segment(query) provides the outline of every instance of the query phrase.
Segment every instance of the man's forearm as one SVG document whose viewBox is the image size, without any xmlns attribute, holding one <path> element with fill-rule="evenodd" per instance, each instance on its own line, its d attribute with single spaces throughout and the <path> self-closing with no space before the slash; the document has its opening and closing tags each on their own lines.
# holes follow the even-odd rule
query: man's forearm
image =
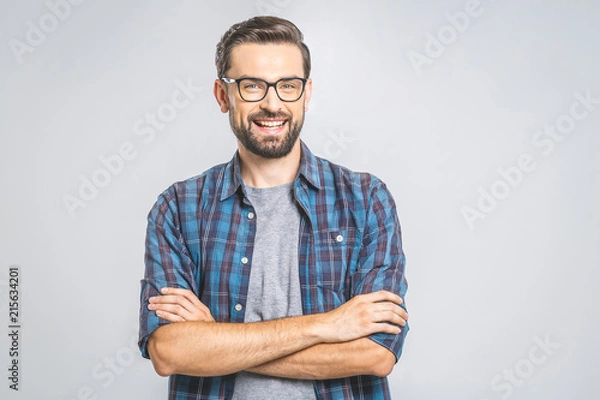
<svg viewBox="0 0 600 400">
<path fill-rule="evenodd" d="M 148 344 L 149 353 L 155 368 L 160 375 L 184 374 L 194 376 L 221 376 L 248 369 L 277 359 L 317 344 L 322 340 L 317 333 L 317 318 L 313 316 L 302 316 L 263 322 L 251 323 L 186 322 L 162 326 L 151 335 Z"/>
<path fill-rule="evenodd" d="M 401 306 L 402 298 L 385 290 L 357 296 L 335 309 L 324 313 L 253 323 L 219 323 L 200 312 L 194 321 L 185 320 L 187 314 L 181 309 L 203 310 L 198 304 L 193 304 L 183 300 L 183 294 L 152 297 L 148 308 L 155 311 L 159 317 L 174 323 L 157 328 L 151 335 L 148 344 L 148 350 L 156 371 L 161 375 L 182 374 L 196 376 L 220 376 L 254 368 L 322 343 L 347 343 L 376 333 L 399 334 L 408 316 Z M 371 344 L 369 355 L 381 354 L 382 348 L 389 361 L 389 351 L 365 338 L 361 345 Z M 354 354 L 368 355 L 357 351 L 364 347 L 329 348 L 332 355 L 343 348 L 345 356 L 350 357 Z M 371 371 L 363 365 L 338 372 L 348 376 Z M 325 368 L 331 360 L 325 358 L 312 361 Z M 293 358 L 285 362 L 299 363 Z M 172 289 L 174 293 L 180 293 L 181 289 Z M 182 317 L 184 322 L 178 322 Z"/>
<path fill-rule="evenodd" d="M 249 372 L 278 377 L 296 379 L 315 379 L 319 380 L 341 378 L 359 375 L 367 375 L 388 376 L 395 363 L 395 356 L 387 349 L 368 338 L 361 338 L 350 342 L 318 344 L 284 357 L 250 369 Z"/>
</svg>

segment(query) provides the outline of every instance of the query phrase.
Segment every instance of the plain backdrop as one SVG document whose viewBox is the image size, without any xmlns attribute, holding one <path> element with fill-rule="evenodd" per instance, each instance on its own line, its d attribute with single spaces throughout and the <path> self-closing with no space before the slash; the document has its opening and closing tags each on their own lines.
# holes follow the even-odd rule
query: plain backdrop
<svg viewBox="0 0 600 400">
<path fill-rule="evenodd" d="M 389 379 L 395 400 L 596 399 L 600 394 L 600 320 L 598 291 L 600 279 L 600 3 L 594 1 L 438 0 L 417 1 L 315 0 L 188 1 L 2 0 L 0 4 L 0 184 L 2 191 L 0 214 L 0 332 L 8 332 L 8 267 L 20 266 L 20 391 L 9 390 L 9 336 L 0 333 L 0 397 L 4 399 L 166 399 L 168 385 L 136 351 L 137 324 L 146 217 L 158 194 L 175 181 L 188 178 L 231 158 L 236 148 L 226 115 L 220 112 L 212 94 L 215 45 L 229 25 L 255 15 L 268 13 L 289 18 L 301 28 L 313 55 L 314 94 L 301 137 L 315 153 L 356 170 L 374 173 L 387 183 L 397 202 L 407 260 L 408 296 L 411 326 L 402 357 Z M 188 86 L 185 107 L 173 108 L 172 95 L 182 86 Z M 147 119 L 151 113 L 164 119 L 154 129 Z"/>
</svg>

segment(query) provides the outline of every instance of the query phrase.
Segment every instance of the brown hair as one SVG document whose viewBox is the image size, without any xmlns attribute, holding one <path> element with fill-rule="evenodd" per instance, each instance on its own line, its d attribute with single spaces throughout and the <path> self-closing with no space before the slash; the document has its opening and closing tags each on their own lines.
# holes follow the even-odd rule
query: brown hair
<svg viewBox="0 0 600 400">
<path fill-rule="evenodd" d="M 230 67 L 231 52 L 235 46 L 244 43 L 257 43 L 262 44 L 275 43 L 279 44 L 284 43 L 293 44 L 299 47 L 302 53 L 305 78 L 309 78 L 311 67 L 311 62 L 309 49 L 303 41 L 303 34 L 293 23 L 285 19 L 272 16 L 258 16 L 233 25 L 223 36 L 217 46 L 215 61 L 218 77 L 222 78 Z"/>
</svg>

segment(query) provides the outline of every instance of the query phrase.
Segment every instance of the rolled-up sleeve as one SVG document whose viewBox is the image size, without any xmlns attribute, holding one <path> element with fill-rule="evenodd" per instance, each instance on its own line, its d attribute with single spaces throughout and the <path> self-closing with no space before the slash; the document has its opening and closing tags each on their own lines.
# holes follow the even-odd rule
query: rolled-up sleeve
<svg viewBox="0 0 600 400">
<path fill-rule="evenodd" d="M 174 287 L 188 289 L 197 294 L 198 286 L 195 281 L 194 275 L 195 267 L 189 255 L 181 230 L 175 191 L 172 187 L 161 194 L 148 215 L 147 228 L 145 244 L 145 270 L 144 277 L 141 281 L 141 287 L 139 317 L 139 339 L 138 344 L 143 357 L 150 358 L 147 348 L 148 339 L 155 330 L 169 322 L 158 317 L 154 311 L 148 310 L 149 298 L 160 294 L 160 289 L 164 287 Z"/>
<path fill-rule="evenodd" d="M 402 247 L 401 230 L 394 199 L 383 182 L 375 179 L 372 186 L 367 215 L 367 221 L 359 257 L 358 267 L 352 277 L 352 296 L 384 290 L 398 294 L 404 301 L 407 290 L 407 281 L 405 275 L 405 268 L 406 260 Z M 408 323 L 397 335 L 381 333 L 371 335 L 370 339 L 387 348 L 396 356 L 396 362 L 400 358 L 405 338 L 409 329 Z M 401 305 L 406 310 L 406 302 Z"/>
</svg>

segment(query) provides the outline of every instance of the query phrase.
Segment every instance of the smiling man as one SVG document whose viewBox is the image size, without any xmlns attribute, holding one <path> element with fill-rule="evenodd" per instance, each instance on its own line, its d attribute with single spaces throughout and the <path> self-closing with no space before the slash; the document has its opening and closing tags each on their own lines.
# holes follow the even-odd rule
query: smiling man
<svg viewBox="0 0 600 400">
<path fill-rule="evenodd" d="M 150 359 L 159 375 L 169 376 L 169 399 L 390 399 L 387 377 L 400 357 L 408 328 L 408 316 L 403 300 L 407 287 L 400 229 L 394 201 L 386 186 L 371 174 L 354 172 L 313 155 L 299 137 L 312 92 L 310 53 L 297 26 L 286 20 L 274 17 L 256 17 L 230 27 L 217 46 L 216 62 L 218 78 L 212 91 L 222 112 L 229 114 L 230 125 L 239 143 L 232 161 L 214 167 L 200 175 L 172 185 L 161 194 L 148 216 L 144 278 L 141 283 L 140 348 L 143 356 Z"/>
</svg>

